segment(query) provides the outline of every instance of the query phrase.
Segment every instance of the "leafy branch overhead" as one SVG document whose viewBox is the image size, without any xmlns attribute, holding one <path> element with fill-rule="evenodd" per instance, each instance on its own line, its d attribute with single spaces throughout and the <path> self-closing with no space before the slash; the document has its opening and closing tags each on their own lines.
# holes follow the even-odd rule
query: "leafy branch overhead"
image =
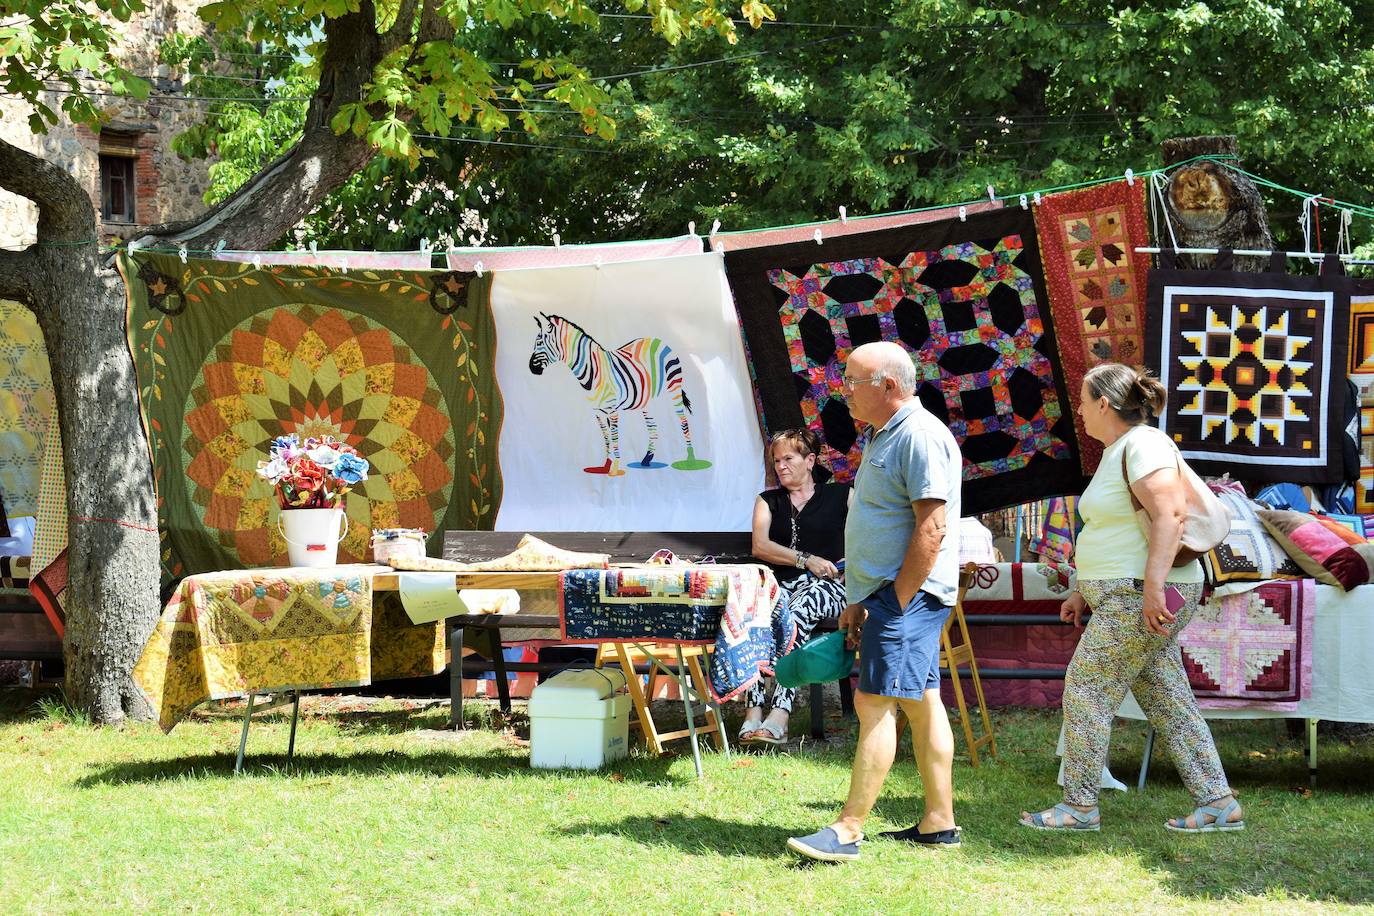
<svg viewBox="0 0 1374 916">
<path fill-rule="evenodd" d="M 616 122 L 605 110 L 610 96 L 581 62 L 562 53 L 532 55 L 517 61 L 493 61 L 466 41 L 495 27 L 505 30 L 521 25 L 549 34 L 552 48 L 566 43 L 559 33 L 573 28 L 595 34 L 602 23 L 598 13 L 580 0 L 384 0 L 371 9 L 372 22 L 385 50 L 355 98 L 337 100 L 329 124 L 337 134 L 349 132 L 383 155 L 407 161 L 412 168 L 434 152 L 425 140 L 448 136 L 457 124 L 472 124 L 486 133 L 509 128 L 514 114 L 531 134 L 541 133 L 539 116 L 529 110 L 534 103 L 556 103 L 578 116 L 583 133 L 609 140 L 615 136 Z M 307 0 L 302 5 L 273 1 L 218 0 L 200 8 L 200 15 L 223 33 L 270 41 L 289 54 L 318 65 L 323 43 L 309 41 L 319 22 L 366 13 L 364 0 Z M 647 10 L 651 29 L 672 45 L 693 31 L 709 31 L 734 44 L 737 32 L 730 13 L 711 0 L 625 0 L 628 11 Z M 774 16 L 767 4 L 748 0 L 739 11 L 750 22 L 759 23 Z"/>
</svg>

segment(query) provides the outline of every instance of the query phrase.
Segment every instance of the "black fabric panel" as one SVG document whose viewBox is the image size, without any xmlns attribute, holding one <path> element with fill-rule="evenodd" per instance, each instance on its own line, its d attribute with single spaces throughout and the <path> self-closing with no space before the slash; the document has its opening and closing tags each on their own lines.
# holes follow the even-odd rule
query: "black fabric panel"
<svg viewBox="0 0 1374 916">
<path fill-rule="evenodd" d="M 807 425 L 822 437 L 839 481 L 852 480 L 854 454 L 860 435 L 837 388 L 845 360 L 853 347 L 875 340 L 895 340 L 912 352 L 918 369 L 917 394 L 923 405 L 953 429 L 966 457 L 963 512 L 973 514 L 1046 497 L 1080 493 L 1085 485 L 1042 272 L 1032 213 L 1010 207 L 957 219 L 811 241 L 725 252 L 725 264 L 740 319 L 767 432 Z M 1032 301 L 1023 307 L 1021 291 L 1009 280 L 975 292 L 987 264 L 977 252 L 950 249 L 971 242 L 988 252 L 1008 237 L 1019 241 L 1021 248 L 1009 261 Z M 1038 354 L 1038 373 L 1020 369 L 1007 372 L 1003 394 L 997 397 L 979 374 Z M 1012 453 L 1040 413 L 1048 446 L 1035 450 L 1021 467 Z M 806 288 L 813 302 L 795 318 L 791 296 L 768 272 L 781 270 Z M 1009 357 L 957 335 L 984 332 L 992 342 L 1024 331 Z M 796 353 L 789 351 L 784 322 L 796 320 Z M 926 255 L 906 269 L 892 271 L 920 252 Z M 992 407 L 1003 410 L 1001 416 L 982 413 Z M 1034 313 L 1035 332 L 1025 317 Z"/>
<path fill-rule="evenodd" d="M 1346 475 L 1345 437 L 1346 371 L 1350 317 L 1350 280 L 1335 274 L 1316 277 L 1269 273 L 1161 269 L 1150 272 L 1145 341 L 1147 360 L 1170 394 L 1160 423 L 1198 473 L 1250 481 L 1318 484 L 1339 483 Z"/>
</svg>

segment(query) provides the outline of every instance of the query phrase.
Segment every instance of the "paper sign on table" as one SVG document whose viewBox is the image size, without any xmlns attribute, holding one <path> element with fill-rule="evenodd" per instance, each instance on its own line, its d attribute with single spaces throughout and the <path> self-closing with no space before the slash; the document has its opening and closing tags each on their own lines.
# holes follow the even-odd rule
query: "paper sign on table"
<svg viewBox="0 0 1374 916">
<path fill-rule="evenodd" d="M 455 575 L 451 572 L 399 572 L 398 577 L 399 591 L 404 608 L 411 621 L 416 624 L 433 622 L 449 617 L 469 614 L 469 609 L 455 588 Z"/>
</svg>

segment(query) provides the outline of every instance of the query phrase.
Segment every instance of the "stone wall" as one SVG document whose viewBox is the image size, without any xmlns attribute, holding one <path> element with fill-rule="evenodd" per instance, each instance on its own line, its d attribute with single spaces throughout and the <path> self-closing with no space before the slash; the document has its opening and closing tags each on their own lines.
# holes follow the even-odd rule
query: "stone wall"
<svg viewBox="0 0 1374 916">
<path fill-rule="evenodd" d="M 184 162 L 171 151 L 171 139 L 199 117 L 202 107 L 178 98 L 184 91 L 166 67 L 157 64 L 157 46 L 167 35 L 202 33 L 209 29 L 195 14 L 195 6 L 152 0 L 146 11 L 116 26 L 126 67 L 153 82 L 153 91 L 147 102 L 109 97 L 103 99 L 111 119 L 106 128 L 133 134 L 137 157 L 135 161 L 135 224 L 102 223 L 102 242 L 127 237 L 138 227 L 192 216 L 202 210 L 208 162 Z M 85 187 L 99 213 L 100 201 L 99 138 L 96 132 L 63 120 L 39 136 L 28 129 L 28 108 L 14 99 L 0 99 L 0 138 L 62 166 Z M 37 213 L 32 202 L 0 190 L 0 246 L 24 245 L 35 241 Z M 50 92 L 43 102 L 59 113 L 64 95 Z M 103 84 L 91 83 L 92 91 L 105 91 Z"/>
</svg>

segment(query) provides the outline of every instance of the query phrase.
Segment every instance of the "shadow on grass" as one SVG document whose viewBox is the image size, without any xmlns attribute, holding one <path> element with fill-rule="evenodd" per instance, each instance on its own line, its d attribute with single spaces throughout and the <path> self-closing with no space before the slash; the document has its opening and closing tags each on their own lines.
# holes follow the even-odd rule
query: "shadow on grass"
<svg viewBox="0 0 1374 916">
<path fill-rule="evenodd" d="M 659 816 L 632 816 L 615 820 L 580 823 L 557 828 L 559 833 L 570 836 L 599 837 L 614 836 L 623 837 L 646 846 L 675 847 L 687 853 L 737 856 L 758 859 L 773 859 L 795 832 L 774 825 L 724 820 L 712 816 L 666 813 Z"/>
<path fill-rule="evenodd" d="M 452 753 L 438 748 L 407 752 L 398 750 L 362 750 L 355 753 L 297 753 L 289 763 L 285 752 L 251 753 L 251 745 L 241 774 L 245 777 L 280 776 L 303 779 L 329 775 L 376 777 L 401 773 L 437 777 L 469 777 L 504 780 L 516 775 L 534 778 L 577 777 L 608 778 L 614 773 L 618 781 L 662 785 L 684 784 L 689 778 L 669 772 L 675 758 L 632 756 L 600 771 L 532 769 L 526 754 L 515 746 L 504 752 L 464 753 L 459 745 Z M 198 754 L 175 758 L 91 765 L 91 772 L 73 781 L 80 788 L 123 784 L 232 778 L 237 746 L 220 753 Z"/>
</svg>

